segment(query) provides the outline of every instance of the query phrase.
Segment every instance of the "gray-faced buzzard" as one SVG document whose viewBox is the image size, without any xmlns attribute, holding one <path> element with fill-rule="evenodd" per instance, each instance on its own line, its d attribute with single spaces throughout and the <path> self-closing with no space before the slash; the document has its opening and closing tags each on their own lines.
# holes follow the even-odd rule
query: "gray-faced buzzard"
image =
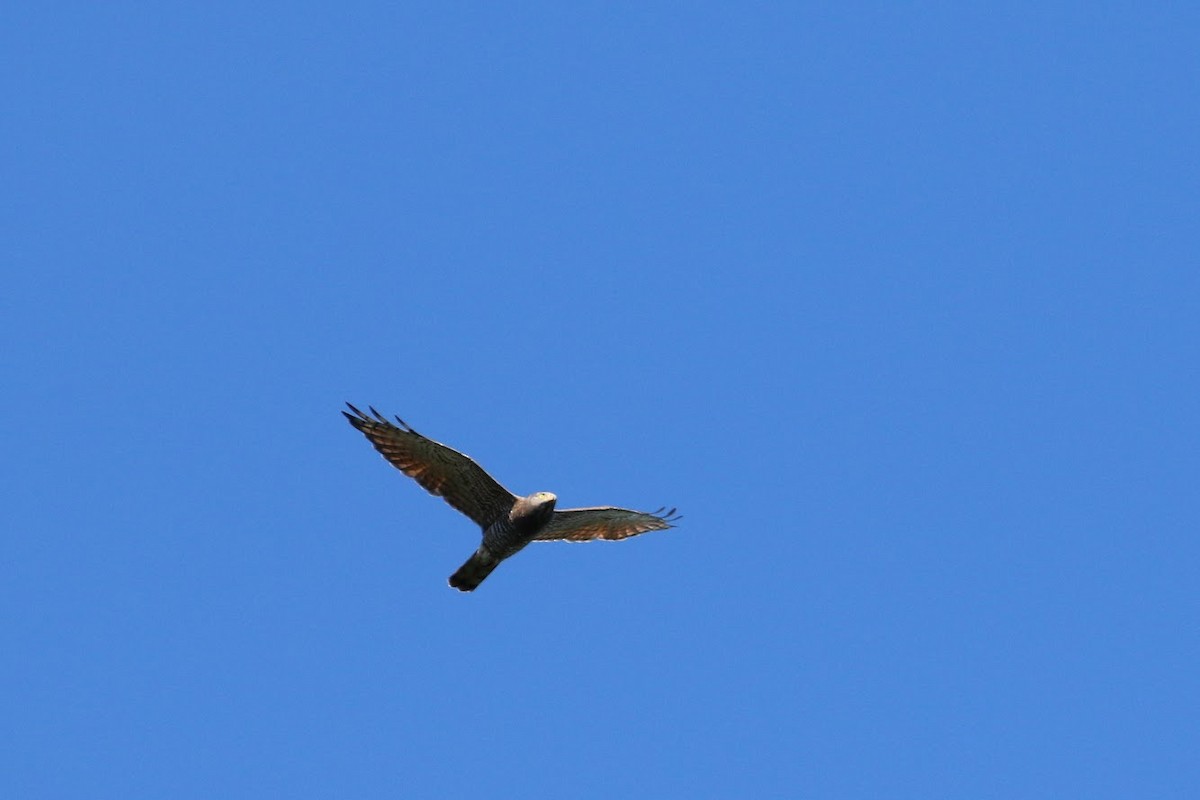
<svg viewBox="0 0 1200 800">
<path fill-rule="evenodd" d="M 362 432 L 387 461 L 415 480 L 431 494 L 442 497 L 451 505 L 483 528 L 482 543 L 475 553 L 449 578 L 449 585 L 464 592 L 472 591 L 503 561 L 533 541 L 562 540 L 576 542 L 595 540 L 620 540 L 650 531 L 671 528 L 680 517 L 672 508 L 648 513 L 613 507 L 602 507 L 555 510 L 556 495 L 540 491 L 522 498 L 512 494 L 467 456 L 419 434 L 397 416 L 395 425 L 370 406 L 371 416 L 346 403 L 351 413 L 342 412 L 353 426 Z"/>
</svg>

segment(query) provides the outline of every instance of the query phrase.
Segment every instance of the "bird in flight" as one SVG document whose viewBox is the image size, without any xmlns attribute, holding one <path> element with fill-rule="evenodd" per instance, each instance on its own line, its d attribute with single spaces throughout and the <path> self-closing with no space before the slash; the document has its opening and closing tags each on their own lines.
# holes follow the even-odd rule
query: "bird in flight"
<svg viewBox="0 0 1200 800">
<path fill-rule="evenodd" d="M 370 406 L 370 416 L 347 402 L 350 412 L 342 412 L 353 426 L 361 431 L 383 457 L 434 495 L 439 497 L 483 528 L 482 543 L 473 555 L 449 578 L 449 586 L 464 592 L 473 591 L 501 562 L 515 554 L 532 541 L 562 540 L 566 541 L 619 540 L 650 531 L 669 529 L 680 517 L 673 508 L 648 513 L 614 507 L 597 507 L 556 510 L 556 495 L 542 491 L 521 498 L 511 493 L 469 457 L 418 433 L 397 416 L 395 425 Z"/>
</svg>

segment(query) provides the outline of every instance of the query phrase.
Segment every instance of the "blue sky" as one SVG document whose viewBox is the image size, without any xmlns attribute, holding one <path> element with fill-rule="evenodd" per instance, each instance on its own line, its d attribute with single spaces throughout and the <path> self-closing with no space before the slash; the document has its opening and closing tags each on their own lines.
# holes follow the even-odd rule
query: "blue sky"
<svg viewBox="0 0 1200 800">
<path fill-rule="evenodd" d="M 216 3 L 27 3 L 0 13 L 3 114 L 0 317 L 4 452 L 0 596 L 0 795 L 13 798 L 678 797 L 932 798 L 1195 797 L 1200 785 L 1197 504 L 1200 317 L 1197 12 L 1182 4 L 530 4 Z M 555 491 L 562 505 L 679 506 L 681 527 L 616 544 L 531 546 L 468 596 L 445 583 L 479 541 L 472 524 L 383 462 L 338 413 L 343 401 L 373 405 L 472 455 L 516 492 Z"/>
</svg>

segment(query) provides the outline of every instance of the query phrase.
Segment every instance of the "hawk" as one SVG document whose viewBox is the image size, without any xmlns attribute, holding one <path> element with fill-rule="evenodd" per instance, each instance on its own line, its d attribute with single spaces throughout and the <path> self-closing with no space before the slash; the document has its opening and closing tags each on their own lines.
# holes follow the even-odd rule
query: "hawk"
<svg viewBox="0 0 1200 800">
<path fill-rule="evenodd" d="M 531 541 L 562 540 L 566 541 L 619 540 L 650 531 L 669 529 L 680 517 L 673 508 L 648 513 L 614 507 L 597 507 L 556 510 L 556 495 L 542 491 L 521 498 L 511 493 L 469 457 L 418 433 L 397 416 L 395 425 L 370 406 L 370 416 L 347 402 L 350 412 L 342 412 L 353 426 L 363 433 L 384 458 L 435 496 L 439 496 L 482 528 L 482 543 L 473 555 L 449 578 L 449 586 L 464 592 L 473 591 L 501 562 L 517 553 Z"/>
</svg>

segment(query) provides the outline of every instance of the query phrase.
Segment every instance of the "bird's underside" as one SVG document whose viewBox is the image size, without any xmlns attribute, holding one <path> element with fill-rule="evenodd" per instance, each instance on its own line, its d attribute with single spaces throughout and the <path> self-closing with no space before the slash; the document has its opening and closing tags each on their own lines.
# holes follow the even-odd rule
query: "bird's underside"
<svg viewBox="0 0 1200 800">
<path fill-rule="evenodd" d="M 363 433 L 384 458 L 432 494 L 438 496 L 479 525 L 484 533 L 479 548 L 449 580 L 450 585 L 462 591 L 472 591 L 502 562 L 532 541 L 563 541 L 620 540 L 646 532 L 671 528 L 680 517 L 673 508 L 648 513 L 614 507 L 598 507 L 555 510 L 557 498 L 549 492 L 537 492 L 522 498 L 512 494 L 468 456 L 421 435 L 396 416 L 394 424 L 370 406 L 368 415 L 348 403 L 349 412 L 342 412 L 352 425 Z"/>
</svg>

